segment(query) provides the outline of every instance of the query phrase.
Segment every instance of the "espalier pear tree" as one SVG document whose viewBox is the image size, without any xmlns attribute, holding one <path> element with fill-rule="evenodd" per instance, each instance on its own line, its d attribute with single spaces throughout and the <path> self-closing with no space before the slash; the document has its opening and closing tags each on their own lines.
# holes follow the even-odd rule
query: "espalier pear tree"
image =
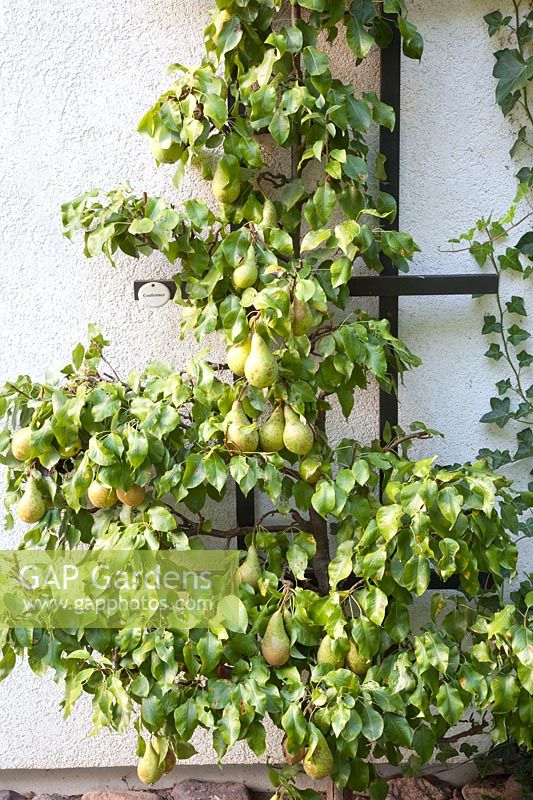
<svg viewBox="0 0 533 800">
<path fill-rule="evenodd" d="M 235 629 L 1 630 L 0 676 L 7 675 L 24 655 L 37 673 L 50 668 L 65 685 L 65 714 L 84 692 L 93 698 L 95 732 L 105 725 L 122 732 L 133 722 L 139 734 L 139 778 L 150 784 L 195 752 L 191 739 L 200 727 L 210 733 L 219 758 L 241 739 L 260 757 L 265 751 L 265 718 L 284 731 L 285 766 L 271 773 L 278 798 L 297 796 L 294 780 L 299 771 L 384 798 L 387 786 L 373 765 L 380 757 L 413 773 L 434 758 L 454 756 L 461 737 L 486 730 L 497 743 L 510 737 L 525 747 L 533 746 L 533 673 L 532 592 L 525 586 L 504 602 L 504 579 L 515 572 L 517 539 L 526 500 L 481 461 L 450 467 L 407 458 L 409 440 L 430 434 L 419 422 L 409 431 L 386 431 L 385 442 L 329 441 L 326 415 L 337 403 L 346 418 L 354 411 L 354 397 L 373 381 L 394 392 L 394 376 L 420 363 L 386 323 L 354 309 L 347 286 L 356 262 L 379 272 L 383 256 L 404 271 L 417 248 L 409 234 L 385 229 L 396 213 L 394 197 L 374 187 L 387 168 L 380 154 L 370 175 L 367 136 L 372 124 L 394 127 L 394 113 L 373 93 L 363 93 L 332 75 L 327 44 L 346 40 L 358 65 L 374 47 L 386 48 L 397 25 L 406 57 L 420 58 L 422 37 L 406 18 L 404 0 L 303 0 L 284 5 L 278 0 L 218 0 L 205 36 L 205 55 L 199 67 L 172 66 L 173 82 L 139 123 L 158 164 L 171 165 L 176 186 L 187 168 L 197 168 L 212 182 L 213 204 L 190 198 L 181 207 L 122 186 L 110 192 L 90 191 L 62 207 L 66 236 L 83 230 L 86 256 L 142 256 L 160 251 L 174 268 L 183 329 L 200 339 L 217 331 L 227 344 L 227 365 L 197 357 L 183 373 L 159 361 L 122 381 L 105 359 L 103 335 L 92 328 L 88 346 L 77 345 L 70 365 L 40 384 L 23 375 L 2 389 L 0 409 L 7 422 L 1 441 L 3 463 L 8 466 L 7 506 L 29 525 L 22 548 L 198 549 L 247 537 L 241 568 L 242 624 Z M 281 522 L 267 514 L 252 528 L 218 529 L 207 514 L 206 501 L 222 502 L 233 480 L 246 495 L 253 489 L 268 496 Z M 427 592 L 432 571 L 445 580 L 456 576 L 460 589 L 432 595 L 426 624 L 414 630 L 411 619 L 412 602 Z"/>
</svg>

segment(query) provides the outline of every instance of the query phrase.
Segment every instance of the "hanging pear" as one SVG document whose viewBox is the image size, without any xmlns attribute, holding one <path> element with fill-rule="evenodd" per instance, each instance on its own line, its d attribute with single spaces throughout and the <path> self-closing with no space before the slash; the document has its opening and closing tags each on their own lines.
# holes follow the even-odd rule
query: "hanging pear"
<svg viewBox="0 0 533 800">
<path fill-rule="evenodd" d="M 137 484 L 133 484 L 129 490 L 125 491 L 117 487 L 116 493 L 118 500 L 128 507 L 138 507 L 144 502 L 145 496 L 145 489 Z"/>
<path fill-rule="evenodd" d="M 234 286 L 238 289 L 245 289 L 251 287 L 256 283 L 258 276 L 258 270 L 256 261 L 255 248 L 253 244 L 248 249 L 247 253 L 241 264 L 233 271 L 232 279 Z"/>
<path fill-rule="evenodd" d="M 233 203 L 238 197 L 241 191 L 240 174 L 240 167 L 238 159 L 233 155 L 224 154 L 218 162 L 215 171 L 212 183 L 213 194 L 218 201 L 225 204 Z"/>
<path fill-rule="evenodd" d="M 274 204 L 270 199 L 266 199 L 263 208 L 263 212 L 261 224 L 262 227 L 275 227 L 278 221 L 277 214 Z"/>
<path fill-rule="evenodd" d="M 164 775 L 169 774 L 173 770 L 176 765 L 176 756 L 172 748 L 169 746 L 164 762 Z"/>
<path fill-rule="evenodd" d="M 317 653 L 317 664 L 329 664 L 333 666 L 337 669 L 344 665 L 344 657 L 336 655 L 333 650 L 333 640 L 327 633 L 321 640 Z"/>
<path fill-rule="evenodd" d="M 229 368 L 235 375 L 244 376 L 244 369 L 247 358 L 250 354 L 251 344 L 251 337 L 247 337 L 243 342 L 230 346 L 227 351 L 227 363 Z"/>
<path fill-rule="evenodd" d="M 290 315 L 292 326 L 292 330 L 294 335 L 298 336 L 307 334 L 312 329 L 314 324 L 313 315 L 308 304 L 297 297 L 295 297 L 291 305 L 290 311 Z"/>
<path fill-rule="evenodd" d="M 305 746 L 302 745 L 296 753 L 291 753 L 288 748 L 288 742 L 287 737 L 284 737 L 282 744 L 282 748 L 286 763 L 290 765 L 294 765 L 300 763 L 303 759 L 305 755 Z"/>
<path fill-rule="evenodd" d="M 65 459 L 69 459 L 75 457 L 80 451 L 82 447 L 81 439 L 80 441 L 79 437 L 73 444 L 67 447 L 60 447 L 59 451 L 61 458 Z"/>
<path fill-rule="evenodd" d="M 361 655 L 356 643 L 354 641 L 350 641 L 348 652 L 346 656 L 346 667 L 362 678 L 368 670 L 371 664 L 370 660 Z"/>
<path fill-rule="evenodd" d="M 286 632 L 283 620 L 282 612 L 279 608 L 273 614 L 268 623 L 262 640 L 261 647 L 263 656 L 269 665 L 274 666 L 281 666 L 289 660 L 290 656 L 290 641 Z"/>
<path fill-rule="evenodd" d="M 31 476 L 27 483 L 23 494 L 17 505 L 17 513 L 20 519 L 27 523 L 36 523 L 42 518 L 46 510 L 46 506 L 42 496 L 39 491 L 36 482 Z"/>
<path fill-rule="evenodd" d="M 259 427 L 259 440 L 261 450 L 265 452 L 278 452 L 284 447 L 283 436 L 285 424 L 284 419 L 284 414 L 282 406 L 278 406 L 264 423 Z"/>
<path fill-rule="evenodd" d="M 230 422 L 227 432 L 227 439 L 228 445 L 243 452 L 252 452 L 257 451 L 259 442 L 259 437 L 256 429 L 251 429 L 251 423 L 244 411 L 239 401 L 235 401 L 228 416 Z"/>
<path fill-rule="evenodd" d="M 159 756 L 154 747 L 151 741 L 148 741 L 143 755 L 139 761 L 137 767 L 137 773 L 140 781 L 146 784 L 152 785 L 161 779 L 165 771 L 165 765 L 159 763 Z"/>
<path fill-rule="evenodd" d="M 290 406 L 284 406 L 285 425 L 283 439 L 285 447 L 292 453 L 299 455 L 307 455 L 313 446 L 314 440 L 313 431 L 307 424 L 302 422 L 299 417 Z"/>
<path fill-rule="evenodd" d="M 313 780 L 318 780 L 329 776 L 333 767 L 333 756 L 323 733 L 313 724 L 310 737 L 310 743 L 303 761 L 304 772 Z"/>
<path fill-rule="evenodd" d="M 181 143 L 177 141 L 172 141 L 168 147 L 163 147 L 161 143 L 154 139 L 150 139 L 150 149 L 157 162 L 161 163 L 170 164 L 177 162 L 182 156 L 184 151 Z"/>
<path fill-rule="evenodd" d="M 30 441 L 31 435 L 31 427 L 24 427 L 14 432 L 11 442 L 11 450 L 14 457 L 20 461 L 25 461 L 30 457 L 31 453 Z"/>
<path fill-rule="evenodd" d="M 257 551 L 255 546 L 252 544 L 248 549 L 246 557 L 240 566 L 239 571 L 241 581 L 250 585 L 255 589 L 257 589 L 259 584 L 259 579 L 261 575 L 261 565 Z"/>
<path fill-rule="evenodd" d="M 255 331 L 252 337 L 250 354 L 245 363 L 245 375 L 249 383 L 256 388 L 263 389 L 271 386 L 275 383 L 278 373 L 278 366 L 275 358 L 269 349 L 265 341 L 260 334 Z"/>
<path fill-rule="evenodd" d="M 320 459 L 315 456 L 311 456 L 304 459 L 300 464 L 299 471 L 301 478 L 312 485 L 316 484 L 322 475 L 322 465 Z"/>
<path fill-rule="evenodd" d="M 95 508 L 106 509 L 112 507 L 116 501 L 116 494 L 115 490 L 103 484 L 96 480 L 93 480 L 88 489 L 87 493 L 90 501 Z"/>
</svg>

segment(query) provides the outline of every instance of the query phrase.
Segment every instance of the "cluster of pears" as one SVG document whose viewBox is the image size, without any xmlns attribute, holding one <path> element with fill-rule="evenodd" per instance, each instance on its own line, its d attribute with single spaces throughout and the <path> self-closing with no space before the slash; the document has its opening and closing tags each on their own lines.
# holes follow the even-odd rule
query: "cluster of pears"
<svg viewBox="0 0 533 800">
<path fill-rule="evenodd" d="M 146 743 L 144 753 L 137 765 L 137 773 L 140 781 L 146 784 L 152 785 L 158 781 L 166 774 L 170 773 L 174 768 L 176 764 L 176 757 L 173 750 L 169 747 L 162 763 L 160 761 L 160 756 L 156 745 L 150 740 Z"/>
<path fill-rule="evenodd" d="M 276 382 L 278 375 L 278 365 L 276 359 L 270 350 L 264 338 L 257 331 L 240 343 L 232 346 L 227 350 L 227 359 L 228 367 L 238 376 L 245 376 L 249 384 L 258 389 L 270 388 Z"/>
<path fill-rule="evenodd" d="M 214 174 L 212 184 L 212 190 L 215 197 L 220 203 L 227 204 L 235 203 L 241 191 L 240 170 L 240 165 L 238 159 L 233 154 L 224 154 L 218 162 Z"/>
<path fill-rule="evenodd" d="M 295 765 L 303 761 L 303 767 L 306 774 L 313 780 L 319 780 L 329 776 L 333 768 L 333 755 L 324 735 L 316 726 L 313 726 L 312 739 L 312 746 L 307 748 L 303 745 L 295 752 L 290 752 L 288 748 L 287 738 L 283 740 L 282 747 L 286 763 L 290 765 Z"/>
<path fill-rule="evenodd" d="M 350 639 L 349 648 L 346 654 L 337 655 L 333 650 L 333 640 L 327 633 L 321 640 L 317 653 L 317 664 L 328 664 L 337 669 L 344 667 L 344 666 L 360 677 L 364 676 L 371 665 L 371 661 L 362 656 L 356 643 Z"/>
<path fill-rule="evenodd" d="M 258 429 L 248 418 L 240 401 L 236 399 L 226 419 L 228 423 L 227 434 L 227 441 L 230 446 L 242 452 L 255 452 L 259 449 L 263 452 L 278 452 L 284 448 L 294 454 L 302 456 L 309 454 L 314 442 L 314 435 L 310 426 L 302 421 L 293 409 L 287 405 L 278 405 L 269 417 Z M 314 473 L 318 469 L 315 464 Z"/>
<path fill-rule="evenodd" d="M 95 478 L 91 483 L 87 491 L 88 499 L 95 508 L 102 509 L 107 509 L 112 507 L 118 500 L 125 505 L 133 508 L 141 505 L 145 501 L 145 488 L 134 483 L 129 490 L 115 489 L 108 486 Z"/>
</svg>

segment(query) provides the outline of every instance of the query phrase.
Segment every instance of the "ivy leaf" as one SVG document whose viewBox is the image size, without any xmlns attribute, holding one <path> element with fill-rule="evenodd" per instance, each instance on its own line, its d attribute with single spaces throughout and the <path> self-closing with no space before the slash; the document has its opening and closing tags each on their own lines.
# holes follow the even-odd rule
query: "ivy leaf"
<svg viewBox="0 0 533 800">
<path fill-rule="evenodd" d="M 505 98 L 526 87 L 527 83 L 533 78 L 533 59 L 529 59 L 527 63 L 517 50 L 507 48 L 500 51 L 495 54 L 497 60 L 493 72 L 493 76 L 498 79 L 496 91 L 496 100 L 501 105 L 507 99 Z"/>
<path fill-rule="evenodd" d="M 491 411 L 482 416 L 480 421 L 484 423 L 495 423 L 499 428 L 503 428 L 507 423 L 510 418 L 510 406 L 511 402 L 509 398 L 498 398 L 494 397 L 490 399 Z"/>
<path fill-rule="evenodd" d="M 510 313 L 525 317 L 527 316 L 524 300 L 522 297 L 513 295 L 510 301 L 507 301 L 506 304 L 507 309 Z"/>
<path fill-rule="evenodd" d="M 526 428 L 517 433 L 517 441 L 520 443 L 514 456 L 514 460 L 520 460 L 533 457 L 533 430 L 530 428 Z"/>
</svg>

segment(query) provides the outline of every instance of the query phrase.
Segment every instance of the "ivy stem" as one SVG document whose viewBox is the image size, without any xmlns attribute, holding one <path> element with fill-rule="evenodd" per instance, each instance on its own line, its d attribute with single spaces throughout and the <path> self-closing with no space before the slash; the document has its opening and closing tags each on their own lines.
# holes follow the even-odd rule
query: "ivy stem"
<svg viewBox="0 0 533 800">
<path fill-rule="evenodd" d="M 520 15 L 519 10 L 520 4 L 520 0 L 513 0 L 513 4 L 515 13 L 515 17 L 516 31 L 515 29 L 518 50 L 522 58 L 525 60 L 524 56 L 523 45 L 519 34 L 520 22 Z M 533 116 L 529 107 L 528 98 L 528 86 L 529 82 L 526 82 L 526 84 L 522 90 L 522 105 L 528 117 L 531 124 L 533 125 Z"/>
</svg>

